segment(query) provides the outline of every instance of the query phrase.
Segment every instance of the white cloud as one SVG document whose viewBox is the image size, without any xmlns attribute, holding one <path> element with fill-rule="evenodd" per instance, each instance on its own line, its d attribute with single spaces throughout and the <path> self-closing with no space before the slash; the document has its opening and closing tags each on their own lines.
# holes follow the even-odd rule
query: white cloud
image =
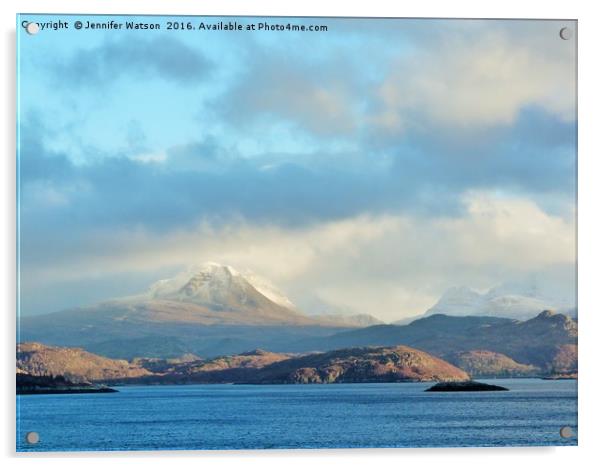
<svg viewBox="0 0 602 466">
<path fill-rule="evenodd" d="M 423 47 L 418 47 L 413 54 L 399 59 L 376 93 L 382 105 L 381 111 L 373 116 L 373 123 L 389 131 L 401 131 L 417 117 L 433 125 L 476 128 L 486 126 L 511 124 L 521 109 L 528 106 L 537 106 L 568 121 L 576 118 L 575 71 L 576 62 L 574 42 L 561 40 L 558 35 L 558 23 L 550 23 L 544 26 L 540 24 L 531 30 L 511 27 L 500 28 L 491 23 L 489 28 L 478 29 L 476 35 L 470 27 L 459 30 L 450 29 Z"/>
<path fill-rule="evenodd" d="M 480 192 L 466 195 L 466 214 L 457 218 L 420 218 L 401 215 L 361 216 L 341 221 L 329 222 L 306 228 L 289 230 L 278 227 L 260 227 L 241 223 L 223 228 L 202 225 L 193 231 L 173 231 L 165 235 L 151 234 L 142 230 L 89 239 L 92 245 L 102 241 L 104 251 L 111 250 L 111 255 L 96 254 L 93 247 L 88 254 L 68 258 L 28 274 L 30 280 L 36 277 L 43 282 L 82 279 L 92 280 L 122 273 L 143 273 L 168 267 L 183 266 L 211 260 L 228 264 L 240 269 L 249 269 L 268 278 L 287 293 L 301 308 L 319 300 L 352 312 L 367 312 L 385 320 L 393 320 L 425 311 L 447 287 L 464 284 L 484 288 L 531 273 L 563 268 L 570 271 L 576 261 L 574 220 L 547 215 L 531 201 L 519 198 L 506 198 L 489 193 Z M 572 283 L 565 283 L 567 297 L 573 295 Z"/>
<path fill-rule="evenodd" d="M 394 33 L 389 29 L 384 36 L 366 34 L 365 41 L 378 37 L 387 44 L 376 49 L 368 46 L 339 48 L 330 61 L 320 62 L 301 56 L 287 63 L 285 58 L 260 59 L 250 71 L 250 77 L 242 86 L 231 93 L 237 105 L 230 115 L 234 121 L 250 121 L 260 115 L 259 121 L 265 124 L 264 115 L 278 115 L 317 135 L 326 136 L 356 135 L 373 129 L 396 134 L 415 128 L 464 128 L 472 130 L 514 123 L 519 112 L 526 107 L 536 106 L 569 122 L 576 118 L 576 49 L 574 40 L 564 41 L 559 36 L 559 29 L 570 23 L 557 21 L 542 22 L 538 21 L 445 21 L 421 25 L 420 32 L 403 29 Z M 396 49 L 389 48 L 393 43 L 400 43 Z"/>
</svg>

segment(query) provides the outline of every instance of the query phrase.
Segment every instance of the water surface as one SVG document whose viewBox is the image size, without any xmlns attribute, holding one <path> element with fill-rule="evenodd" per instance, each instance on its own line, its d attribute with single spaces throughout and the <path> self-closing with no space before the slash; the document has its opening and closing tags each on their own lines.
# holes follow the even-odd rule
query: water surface
<svg viewBox="0 0 602 466">
<path fill-rule="evenodd" d="M 300 385 L 227 385 L 137 386 L 118 387 L 119 393 L 102 394 L 34 395 L 17 397 L 17 450 L 22 451 L 215 449 L 447 447 L 464 446 L 507 446 L 577 445 L 577 383 L 571 380 L 546 381 L 537 379 L 497 379 L 488 382 L 509 387 L 510 392 L 484 392 L 448 393 L 424 392 L 432 383 Z M 23 439 L 29 430 L 40 433 L 40 444 L 28 445 Z M 560 439 L 559 428 L 571 425 L 576 436 L 570 439 Z"/>
</svg>

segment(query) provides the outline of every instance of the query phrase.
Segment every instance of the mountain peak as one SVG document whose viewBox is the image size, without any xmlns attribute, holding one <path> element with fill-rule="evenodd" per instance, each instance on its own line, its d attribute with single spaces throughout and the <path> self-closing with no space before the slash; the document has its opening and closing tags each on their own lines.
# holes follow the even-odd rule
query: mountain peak
<svg viewBox="0 0 602 466">
<path fill-rule="evenodd" d="M 232 267 L 215 262 L 206 262 L 199 265 L 189 267 L 186 271 L 181 272 L 172 278 L 160 280 L 151 285 L 148 293 L 151 298 L 157 298 L 174 297 L 175 295 L 188 296 L 192 296 L 202 288 L 208 286 L 215 288 L 228 288 L 236 278 L 242 277 L 242 274 Z"/>
<path fill-rule="evenodd" d="M 245 293 L 249 294 L 261 295 L 263 299 L 270 301 L 274 304 L 295 311 L 296 307 L 287 296 L 267 279 L 250 271 L 242 272 L 229 265 L 211 261 L 190 267 L 185 271 L 170 279 L 160 280 L 151 285 L 147 294 L 152 299 L 175 299 L 179 301 L 192 301 L 202 304 L 212 304 L 216 300 L 221 301 L 227 293 L 234 292 L 242 298 Z"/>
<path fill-rule="evenodd" d="M 560 312 L 573 313 L 575 308 L 568 301 L 544 295 L 539 288 L 530 283 L 522 284 L 511 283 L 495 287 L 484 293 L 479 292 L 465 286 L 455 287 L 449 289 L 444 293 L 436 304 L 427 311 L 425 315 L 441 314 L 461 316 L 471 315 L 494 316 L 523 320 L 532 318 L 540 314 L 542 310 L 551 309 L 556 309 Z"/>
<path fill-rule="evenodd" d="M 233 286 L 233 281 L 241 275 L 231 267 L 213 263 L 205 263 L 196 271 L 195 271 L 186 284 L 179 291 L 187 296 L 193 296 L 201 291 L 204 287 L 221 288 L 225 289 Z"/>
<path fill-rule="evenodd" d="M 564 328 L 576 330 L 577 324 L 570 316 L 550 310 L 544 310 L 531 320 L 536 321 L 548 323 L 555 325 L 560 326 Z"/>
<path fill-rule="evenodd" d="M 266 279 L 249 271 L 240 271 L 231 266 L 212 261 L 193 266 L 169 279 L 160 280 L 151 285 L 148 291 L 143 295 L 134 297 L 143 301 L 142 306 L 151 307 L 160 313 L 166 315 L 186 308 L 186 318 L 196 318 L 202 315 L 209 318 L 211 322 L 268 323 L 316 324 L 320 323 L 301 313 L 285 295 Z"/>
</svg>

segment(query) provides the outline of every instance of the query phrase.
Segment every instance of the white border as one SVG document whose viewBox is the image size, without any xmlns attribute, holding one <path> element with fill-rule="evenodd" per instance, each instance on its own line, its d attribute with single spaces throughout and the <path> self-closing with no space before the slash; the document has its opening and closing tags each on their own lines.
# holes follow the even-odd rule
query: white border
<svg viewBox="0 0 602 466">
<path fill-rule="evenodd" d="M 101 0 L 76 1 L 4 0 L 0 2 L 2 31 L 2 109 L 0 129 L 3 146 L 1 192 L 2 225 L 0 229 L 2 262 L 0 273 L 0 294 L 3 298 L 4 335 L 2 347 L 2 421 L 1 425 L 2 453 L 10 465 L 15 461 L 25 465 L 41 460 L 48 464 L 81 463 L 83 458 L 90 465 L 111 461 L 126 465 L 143 460 L 150 465 L 172 458 L 184 464 L 213 463 L 227 464 L 268 465 L 286 463 L 291 466 L 317 462 L 355 465 L 377 460 L 380 464 L 421 463 L 426 462 L 469 465 L 486 463 L 490 466 L 544 461 L 549 466 L 595 462 L 599 449 L 601 381 L 599 360 L 602 305 L 600 283 L 602 224 L 600 220 L 602 174 L 600 138 L 602 124 L 600 90 L 602 80 L 600 50 L 602 44 L 600 8 L 595 1 L 558 1 L 498 0 L 494 3 L 475 0 L 427 0 L 399 3 L 383 0 L 370 0 L 365 2 L 310 0 L 292 2 L 255 0 L 210 1 L 176 0 L 117 1 Z M 119 453 L 18 455 L 14 454 L 15 442 L 14 352 L 15 334 L 15 36 L 15 16 L 17 12 L 78 13 L 108 13 L 262 15 L 435 17 L 558 18 L 579 20 L 579 312 L 580 341 L 579 358 L 580 369 L 579 392 L 579 447 L 541 448 L 354 450 L 296 451 L 276 451 Z"/>
</svg>

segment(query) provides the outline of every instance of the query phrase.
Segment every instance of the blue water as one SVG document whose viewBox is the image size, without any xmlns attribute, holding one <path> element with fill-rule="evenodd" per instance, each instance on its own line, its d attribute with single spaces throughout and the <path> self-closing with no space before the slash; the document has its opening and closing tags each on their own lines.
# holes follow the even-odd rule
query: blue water
<svg viewBox="0 0 602 466">
<path fill-rule="evenodd" d="M 577 445 L 577 384 L 571 380 L 548 381 L 533 379 L 499 379 L 491 382 L 511 388 L 509 392 L 443 393 L 423 392 L 431 383 L 388 384 L 282 385 L 261 386 L 239 385 L 141 386 L 118 387 L 120 393 L 17 396 L 17 450 L 23 451 L 207 449 L 342 448 Z M 38 431 L 41 441 L 36 445 L 29 445 L 23 440 L 27 431 Z M 559 435 L 559 428 L 567 425 L 573 428 L 576 437 L 564 440 Z"/>
</svg>

